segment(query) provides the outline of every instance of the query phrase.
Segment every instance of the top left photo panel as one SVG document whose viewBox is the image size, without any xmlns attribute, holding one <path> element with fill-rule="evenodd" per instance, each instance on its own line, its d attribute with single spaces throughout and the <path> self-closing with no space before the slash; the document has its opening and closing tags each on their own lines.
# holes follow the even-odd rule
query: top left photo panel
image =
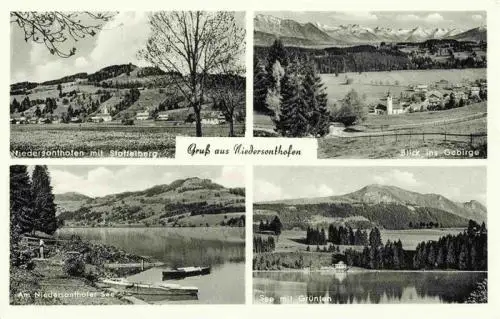
<svg viewBox="0 0 500 319">
<path fill-rule="evenodd" d="M 246 44 L 245 13 L 220 11 L 94 12 L 48 12 L 10 12 L 10 153 L 13 158 L 85 158 L 89 157 L 162 158 L 174 157 L 176 136 L 240 137 L 245 135 L 245 54 Z"/>
</svg>

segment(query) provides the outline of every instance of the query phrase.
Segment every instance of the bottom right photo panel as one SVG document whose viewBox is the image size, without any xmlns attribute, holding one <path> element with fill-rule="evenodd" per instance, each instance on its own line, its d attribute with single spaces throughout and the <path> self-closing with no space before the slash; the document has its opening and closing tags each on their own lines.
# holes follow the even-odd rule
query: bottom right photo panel
<svg viewBox="0 0 500 319">
<path fill-rule="evenodd" d="M 472 303 L 487 303 L 488 231 L 486 196 L 486 167 L 441 167 L 405 166 L 355 167 L 321 166 L 254 166 L 253 231 L 253 302 L 259 304 L 339 304 Z"/>
</svg>

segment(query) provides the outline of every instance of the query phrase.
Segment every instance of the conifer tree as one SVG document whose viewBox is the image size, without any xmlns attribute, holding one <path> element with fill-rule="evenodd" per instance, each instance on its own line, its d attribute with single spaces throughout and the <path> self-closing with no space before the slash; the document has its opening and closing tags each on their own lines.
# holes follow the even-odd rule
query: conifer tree
<svg viewBox="0 0 500 319">
<path fill-rule="evenodd" d="M 12 113 L 20 111 L 20 107 L 21 107 L 20 103 L 14 98 L 11 104 L 10 105 L 10 113 Z"/>
<path fill-rule="evenodd" d="M 268 90 L 270 86 L 270 82 L 269 77 L 264 66 L 254 56 L 254 76 L 253 83 L 254 87 L 253 96 L 253 100 L 254 110 L 265 113 L 270 113 L 270 110 L 266 106 L 266 98 Z"/>
<path fill-rule="evenodd" d="M 316 72 L 314 65 L 309 64 L 309 65 L 305 67 L 305 73 L 302 85 L 304 92 L 305 105 L 308 107 L 308 117 L 311 129 L 310 132 L 313 136 L 324 136 L 328 131 L 329 117 L 329 113 L 327 109 L 327 96 L 320 77 Z"/>
<path fill-rule="evenodd" d="M 281 40 L 277 38 L 269 48 L 267 61 L 268 63 L 266 68 L 269 74 L 271 70 L 276 61 L 279 61 L 280 65 L 284 67 L 287 67 L 288 63 L 288 58 L 287 53 Z"/>
<path fill-rule="evenodd" d="M 34 170 L 32 180 L 32 187 L 33 209 L 38 218 L 35 224 L 35 229 L 36 229 L 49 234 L 53 234 L 57 228 L 56 207 L 54 200 L 54 196 L 52 192 L 52 187 L 50 183 L 50 177 L 46 166 L 37 165 Z"/>
<path fill-rule="evenodd" d="M 282 136 L 289 137 L 303 137 L 308 134 L 309 126 L 307 112 L 306 114 L 307 109 L 302 94 L 302 87 L 298 72 L 292 70 L 286 72 L 283 81 L 283 85 L 281 89 L 282 103 L 279 117 L 275 119 L 276 129 Z"/>
<path fill-rule="evenodd" d="M 31 231 L 33 230 L 34 223 L 31 193 L 31 185 L 26 166 L 22 165 L 14 165 L 10 167 L 10 209 L 11 229 L 11 233 L 14 232 L 18 234 Z"/>
</svg>

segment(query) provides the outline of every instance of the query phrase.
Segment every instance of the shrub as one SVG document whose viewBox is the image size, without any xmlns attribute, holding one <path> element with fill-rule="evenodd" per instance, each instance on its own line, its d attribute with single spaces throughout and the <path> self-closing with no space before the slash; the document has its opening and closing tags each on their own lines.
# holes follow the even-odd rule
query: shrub
<svg viewBox="0 0 500 319">
<path fill-rule="evenodd" d="M 85 264 L 81 258 L 77 257 L 71 257 L 67 259 L 66 259 L 64 263 L 63 269 L 65 274 L 69 276 L 80 277 L 84 276 L 85 272 Z"/>
</svg>

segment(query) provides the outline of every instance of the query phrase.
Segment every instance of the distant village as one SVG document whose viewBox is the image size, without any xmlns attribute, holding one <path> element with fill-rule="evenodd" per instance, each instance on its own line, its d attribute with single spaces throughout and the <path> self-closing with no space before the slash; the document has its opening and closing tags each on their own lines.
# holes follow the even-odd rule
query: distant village
<svg viewBox="0 0 500 319">
<path fill-rule="evenodd" d="M 111 104 L 117 100 L 111 98 L 114 96 L 105 90 L 90 93 L 82 92 L 78 89 L 63 93 L 63 89 L 72 87 L 70 83 L 58 88 L 59 96 L 52 96 L 50 90 L 45 92 L 47 96 L 43 99 L 29 99 L 29 95 L 25 95 L 20 104 L 15 97 L 11 103 L 11 124 L 49 124 L 64 123 L 68 124 L 83 123 L 104 123 L 117 122 L 127 125 L 132 125 L 136 122 L 141 123 L 160 121 L 174 124 L 195 123 L 194 113 L 188 111 L 188 105 L 185 101 L 174 102 L 170 105 L 161 102 L 159 106 L 152 106 L 156 103 L 146 98 L 146 102 L 137 100 L 144 88 L 137 88 L 125 93 L 125 97 L 116 105 Z M 212 109 L 210 102 L 202 106 L 201 116 L 203 125 L 218 125 L 226 123 L 226 118 L 221 111 Z M 125 110 L 127 114 L 120 116 L 115 116 L 120 112 Z M 132 104 L 135 104 L 133 109 L 127 110 Z M 59 112 L 53 111 L 59 107 Z M 77 80 L 74 84 L 81 84 Z M 150 95 L 153 90 L 148 89 Z"/>
<path fill-rule="evenodd" d="M 389 91 L 380 103 L 369 105 L 369 112 L 376 115 L 394 115 L 398 114 L 420 112 L 442 110 L 465 106 L 473 103 L 477 103 L 487 99 L 487 83 L 486 78 L 472 82 L 466 83 L 451 83 L 446 80 L 441 80 L 432 84 L 425 84 L 409 85 L 407 89 L 399 94 L 399 96 L 395 96 Z"/>
</svg>

